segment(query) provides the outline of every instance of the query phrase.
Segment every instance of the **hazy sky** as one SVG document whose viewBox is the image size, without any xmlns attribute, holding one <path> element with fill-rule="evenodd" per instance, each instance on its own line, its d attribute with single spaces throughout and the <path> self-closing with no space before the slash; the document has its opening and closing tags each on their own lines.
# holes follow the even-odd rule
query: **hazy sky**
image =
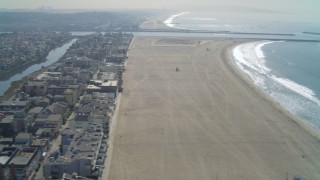
<svg viewBox="0 0 320 180">
<path fill-rule="evenodd" d="M 43 6 L 51 6 L 57 9 L 75 9 L 82 8 L 88 9 L 97 8 L 101 9 L 108 8 L 165 8 L 176 7 L 180 5 L 189 5 L 193 4 L 202 5 L 238 5 L 256 7 L 288 12 L 307 13 L 316 13 L 320 7 L 320 0 L 0 0 L 0 8 L 37 8 Z"/>
</svg>

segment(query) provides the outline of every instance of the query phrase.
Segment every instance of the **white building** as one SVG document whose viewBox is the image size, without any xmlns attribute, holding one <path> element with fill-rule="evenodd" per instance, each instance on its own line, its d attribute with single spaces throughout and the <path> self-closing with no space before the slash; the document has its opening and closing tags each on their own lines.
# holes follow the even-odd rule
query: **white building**
<svg viewBox="0 0 320 180">
<path fill-rule="evenodd" d="M 94 170 L 96 165 L 97 160 L 100 158 L 99 155 L 100 148 L 103 138 L 103 131 L 101 125 L 92 124 L 85 130 L 77 130 L 67 129 L 62 132 L 61 142 L 61 150 L 62 148 L 61 156 L 57 157 L 52 156 L 47 159 L 44 163 L 43 168 L 44 178 L 57 178 L 61 179 L 64 173 L 70 173 L 68 174 L 76 173 L 80 176 L 86 177 L 93 176 L 95 172 Z"/>
</svg>

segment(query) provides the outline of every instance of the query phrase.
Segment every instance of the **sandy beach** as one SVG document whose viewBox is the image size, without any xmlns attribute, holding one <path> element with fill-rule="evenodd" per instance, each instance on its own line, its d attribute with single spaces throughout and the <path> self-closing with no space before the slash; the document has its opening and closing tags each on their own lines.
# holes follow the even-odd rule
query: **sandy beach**
<svg viewBox="0 0 320 180">
<path fill-rule="evenodd" d="M 116 126 L 112 126 L 111 149 L 110 166 L 103 175 L 103 179 L 116 180 L 149 180 L 153 179 L 166 180 L 248 180 L 255 179 L 264 180 L 277 179 L 281 180 L 292 179 L 296 174 L 308 180 L 320 179 L 320 140 L 313 132 L 262 93 L 232 65 L 231 50 L 235 45 L 248 40 L 220 38 L 208 40 L 202 39 L 183 38 L 135 37 L 129 52 L 129 57 L 124 77 L 123 92 L 121 96 L 120 107 L 116 120 Z"/>
</svg>

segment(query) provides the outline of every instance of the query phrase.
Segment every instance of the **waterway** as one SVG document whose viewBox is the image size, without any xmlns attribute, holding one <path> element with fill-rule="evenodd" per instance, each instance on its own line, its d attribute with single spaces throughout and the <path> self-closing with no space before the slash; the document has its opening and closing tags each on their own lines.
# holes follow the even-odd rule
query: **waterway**
<svg viewBox="0 0 320 180">
<path fill-rule="evenodd" d="M 46 61 L 38 64 L 35 64 L 29 67 L 21 72 L 19 72 L 12 76 L 8 79 L 4 81 L 0 81 L 0 96 L 2 96 L 6 90 L 10 88 L 12 82 L 20 80 L 26 76 L 34 72 L 39 70 L 43 67 L 46 67 L 52 64 L 57 61 L 66 53 L 69 48 L 77 39 L 74 39 L 70 41 L 62 46 L 55 49 L 51 50 L 46 58 Z"/>
</svg>

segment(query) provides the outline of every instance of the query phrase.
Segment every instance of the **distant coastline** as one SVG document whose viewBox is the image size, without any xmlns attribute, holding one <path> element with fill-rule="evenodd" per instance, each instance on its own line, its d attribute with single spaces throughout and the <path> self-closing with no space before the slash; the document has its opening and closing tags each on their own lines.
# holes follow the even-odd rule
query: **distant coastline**
<svg viewBox="0 0 320 180">
<path fill-rule="evenodd" d="M 169 27 L 174 28 L 175 24 L 173 23 L 174 19 L 180 17 L 178 16 L 182 16 L 189 13 L 190 12 L 183 12 L 176 14 L 172 15 L 163 22 L 165 24 Z"/>
</svg>

